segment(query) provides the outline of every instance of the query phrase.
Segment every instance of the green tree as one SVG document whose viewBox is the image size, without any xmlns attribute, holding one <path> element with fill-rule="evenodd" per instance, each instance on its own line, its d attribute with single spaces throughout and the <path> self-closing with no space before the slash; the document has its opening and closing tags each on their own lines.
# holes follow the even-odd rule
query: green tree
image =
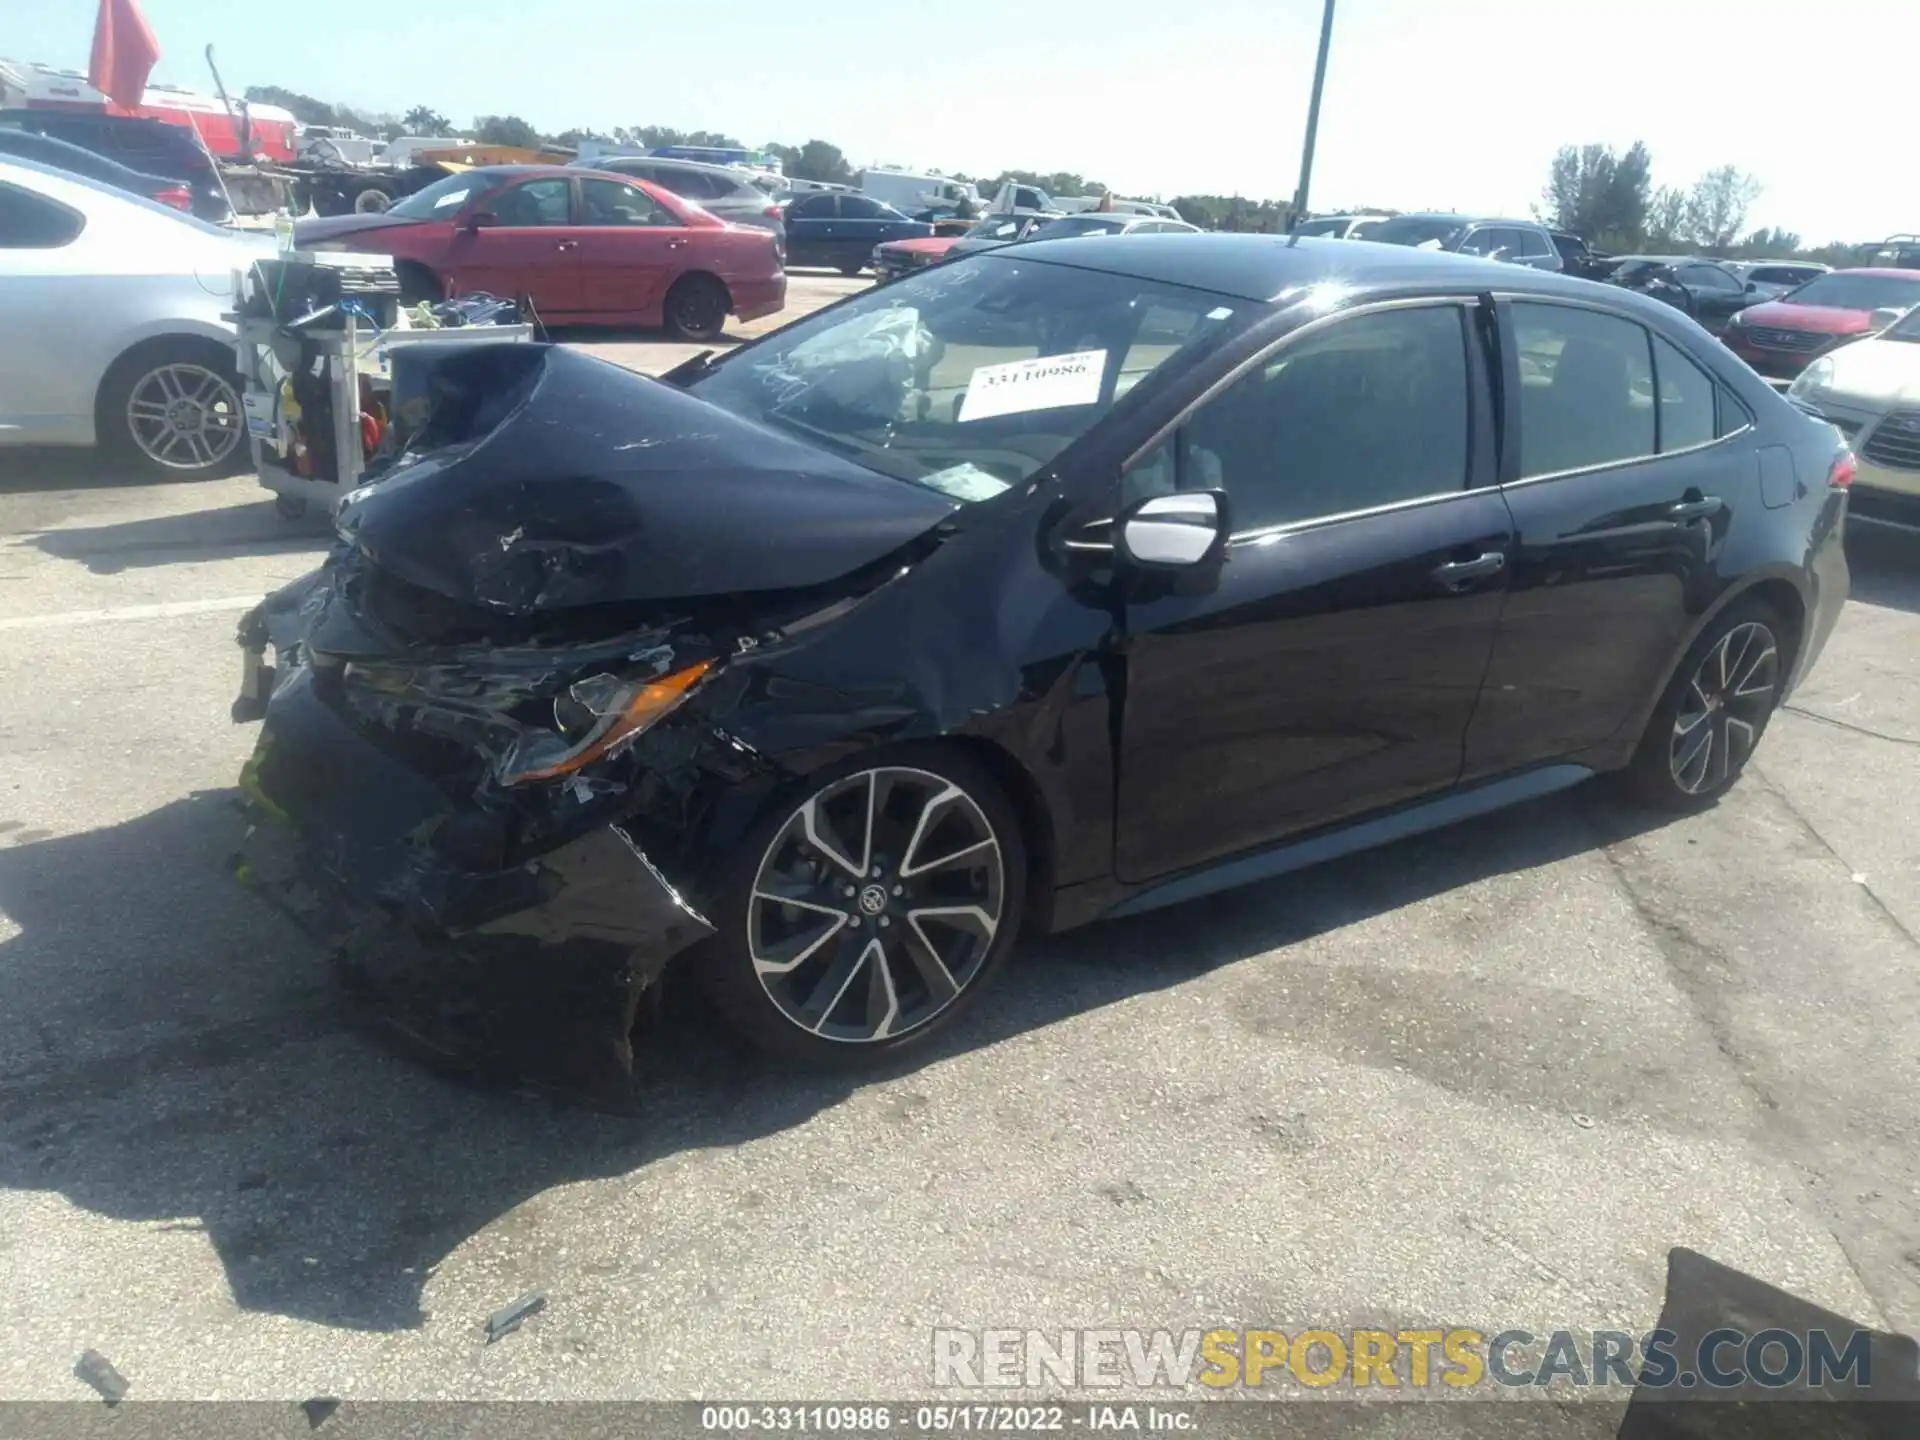
<svg viewBox="0 0 1920 1440">
<path fill-rule="evenodd" d="M 300 124 L 334 126 L 341 123 L 333 106 L 312 97 L 277 86 L 256 86 L 245 89 L 244 98 L 249 102 L 273 105 L 288 110 Z"/>
<path fill-rule="evenodd" d="M 1741 258 L 1789 258 L 1799 255 L 1802 249 L 1802 240 L 1798 234 L 1783 229 L 1762 227 L 1754 231 L 1734 248 Z"/>
<path fill-rule="evenodd" d="M 538 133 L 530 123 L 518 116 L 484 115 L 476 119 L 474 131 L 477 140 L 483 144 L 527 148 L 537 147 L 541 141 Z"/>
<path fill-rule="evenodd" d="M 1283 233 L 1287 230 L 1291 209 L 1289 202 L 1270 200 L 1249 200 L 1243 196 L 1177 195 L 1171 203 L 1186 221 L 1203 229 L 1259 233 Z"/>
<path fill-rule="evenodd" d="M 781 162 L 783 172 L 790 178 L 826 183 L 852 184 L 856 175 L 839 147 L 823 140 L 812 139 L 799 146 L 779 145 L 768 147 Z"/>
<path fill-rule="evenodd" d="M 1686 225 L 1688 236 L 1696 246 L 1715 252 L 1730 249 L 1737 240 L 1752 204 L 1764 189 L 1757 178 L 1730 164 L 1709 171 L 1698 180 L 1687 198 Z"/>
<path fill-rule="evenodd" d="M 1651 160 L 1644 143 L 1635 142 L 1624 155 L 1617 155 L 1609 145 L 1562 146 L 1550 164 L 1549 180 L 1537 209 L 1554 228 L 1572 232 L 1608 248 L 1636 248 L 1644 238 L 1651 199 Z"/>
<path fill-rule="evenodd" d="M 439 112 L 425 105 L 417 105 L 405 113 L 401 122 L 405 128 L 404 133 L 422 136 L 439 137 L 452 136 L 453 128 L 449 119 Z"/>
</svg>

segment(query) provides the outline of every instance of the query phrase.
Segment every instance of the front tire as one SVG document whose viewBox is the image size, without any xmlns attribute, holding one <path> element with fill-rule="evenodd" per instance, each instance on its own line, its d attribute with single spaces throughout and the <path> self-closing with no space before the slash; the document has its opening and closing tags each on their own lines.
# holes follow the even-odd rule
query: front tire
<svg viewBox="0 0 1920 1440">
<path fill-rule="evenodd" d="M 971 757 L 950 747 L 920 745 L 824 771 L 800 802 L 779 809 L 755 829 L 730 866 L 719 896 L 718 935 L 704 960 L 703 979 L 723 1013 L 756 1046 L 783 1058 L 837 1070 L 863 1067 L 923 1045 L 966 1013 L 1014 945 L 1025 909 L 1026 853 L 1018 818 L 994 777 Z"/>
<path fill-rule="evenodd" d="M 1685 812 L 1709 808 L 1737 783 L 1780 700 L 1786 673 L 1786 628 L 1774 610 L 1760 600 L 1736 601 L 1694 642 L 1655 709 L 1627 775 L 1628 789 L 1641 802 L 1663 809 Z"/>
<path fill-rule="evenodd" d="M 719 338 L 731 309 L 731 298 L 725 286 L 717 279 L 707 274 L 685 275 L 671 287 L 664 301 L 664 317 L 668 329 L 679 338 L 692 341 L 709 341 Z"/>
<path fill-rule="evenodd" d="M 96 402 L 96 431 L 101 448 L 146 479 L 205 479 L 234 473 L 247 464 L 246 428 L 231 351 L 210 341 L 185 338 L 154 341 L 136 348 L 116 361 L 103 379 Z"/>
</svg>

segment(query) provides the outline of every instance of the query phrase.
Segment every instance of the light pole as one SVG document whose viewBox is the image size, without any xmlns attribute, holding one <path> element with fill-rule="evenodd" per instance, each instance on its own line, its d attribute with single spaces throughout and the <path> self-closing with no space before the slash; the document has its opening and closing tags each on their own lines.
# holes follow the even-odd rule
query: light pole
<svg viewBox="0 0 1920 1440">
<path fill-rule="evenodd" d="M 1294 199 L 1289 230 L 1306 218 L 1320 109 L 1336 0 L 1325 0 L 1325 4 L 1297 189 Z"/>
</svg>

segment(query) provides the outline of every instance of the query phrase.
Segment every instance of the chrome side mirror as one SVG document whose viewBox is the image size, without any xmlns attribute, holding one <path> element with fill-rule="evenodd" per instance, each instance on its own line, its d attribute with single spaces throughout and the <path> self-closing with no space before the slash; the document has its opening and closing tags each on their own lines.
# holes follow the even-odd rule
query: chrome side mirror
<svg viewBox="0 0 1920 1440">
<path fill-rule="evenodd" d="M 1905 308 L 1891 307 L 1884 307 L 1872 310 L 1869 321 L 1869 327 L 1872 332 L 1879 332 L 1898 322 L 1907 312 Z"/>
<path fill-rule="evenodd" d="M 1127 561 L 1145 568 L 1182 568 L 1197 565 L 1223 545 L 1227 534 L 1226 496 L 1220 491 L 1196 491 L 1146 497 L 1127 511 L 1117 528 L 1119 555 Z"/>
</svg>

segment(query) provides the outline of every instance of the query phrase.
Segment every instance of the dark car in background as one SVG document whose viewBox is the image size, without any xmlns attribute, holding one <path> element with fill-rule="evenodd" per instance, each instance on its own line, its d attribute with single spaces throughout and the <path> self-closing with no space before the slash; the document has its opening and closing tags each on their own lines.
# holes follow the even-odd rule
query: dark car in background
<svg viewBox="0 0 1920 1440">
<path fill-rule="evenodd" d="M 0 110 L 0 126 L 48 136 L 102 156 L 138 173 L 169 178 L 184 183 L 193 194 L 192 213 L 198 218 L 221 224 L 232 219 L 232 211 L 214 163 L 190 128 L 146 118 L 54 109 L 21 108 Z"/>
<path fill-rule="evenodd" d="M 575 160 L 573 166 L 639 178 L 697 205 L 727 222 L 770 231 L 782 245 L 785 240 L 784 214 L 779 203 L 738 168 L 651 156 L 604 156 L 588 161 Z"/>
<path fill-rule="evenodd" d="M 1724 332 L 1732 316 L 1761 299 L 1758 287 L 1724 263 L 1708 257 L 1688 256 L 1629 256 L 1610 268 L 1606 282 L 1649 295 L 1684 312 L 1716 336 Z"/>
<path fill-rule="evenodd" d="M 1459 253 L 1498 260 L 1547 271 L 1561 271 L 1565 265 L 1548 229 L 1531 221 L 1475 217 L 1450 213 L 1418 213 L 1398 216 L 1380 223 L 1364 238 L 1372 242 Z"/>
<path fill-rule="evenodd" d="M 1725 331 L 1726 344 L 1763 376 L 1790 380 L 1818 356 L 1846 341 L 1884 329 L 1920 303 L 1920 270 L 1865 268 L 1832 271 L 1777 299 L 1756 304 L 1739 312 Z"/>
<path fill-rule="evenodd" d="M 1585 239 L 1569 232 L 1549 231 L 1549 237 L 1561 259 L 1563 272 L 1577 277 L 1597 280 L 1606 278 L 1614 267 L 1615 257 L 1591 247 Z"/>
<path fill-rule="evenodd" d="M 784 209 L 787 260 L 790 265 L 832 267 L 850 276 L 859 274 L 871 261 L 876 246 L 890 241 L 935 235 L 933 225 L 912 219 L 891 206 L 861 194 L 842 192 L 818 192 L 796 196 Z"/>
<path fill-rule="evenodd" d="M 968 1010 L 1025 931 L 1051 932 L 1215 893 L 1620 771 L 1645 802 L 1682 811 L 1710 806 L 1736 783 L 1776 708 L 1819 657 L 1849 589 L 1842 539 L 1852 458 L 1834 428 L 1799 411 L 1670 308 L 1630 292 L 1453 255 L 1253 235 L 1117 236 L 1039 242 L 949 262 L 652 380 L 562 346 L 413 347 L 396 352 L 393 451 L 343 509 L 329 559 L 243 618 L 241 719 L 265 717 L 243 784 L 258 817 L 244 844 L 246 874 L 301 903 L 375 997 L 385 968 L 445 976 L 440 1015 L 571 1065 L 632 1066 L 629 1036 L 642 991 L 676 955 L 756 1044 L 803 1062 L 853 1066 L 922 1045 Z M 462 1019 L 490 1004 L 510 1007 L 493 1027 Z"/>
<path fill-rule="evenodd" d="M 34 160 L 157 202 L 189 214 L 193 209 L 193 192 L 185 183 L 172 178 L 141 173 L 98 154 L 47 135 L 0 126 L 0 156 Z"/>
</svg>

